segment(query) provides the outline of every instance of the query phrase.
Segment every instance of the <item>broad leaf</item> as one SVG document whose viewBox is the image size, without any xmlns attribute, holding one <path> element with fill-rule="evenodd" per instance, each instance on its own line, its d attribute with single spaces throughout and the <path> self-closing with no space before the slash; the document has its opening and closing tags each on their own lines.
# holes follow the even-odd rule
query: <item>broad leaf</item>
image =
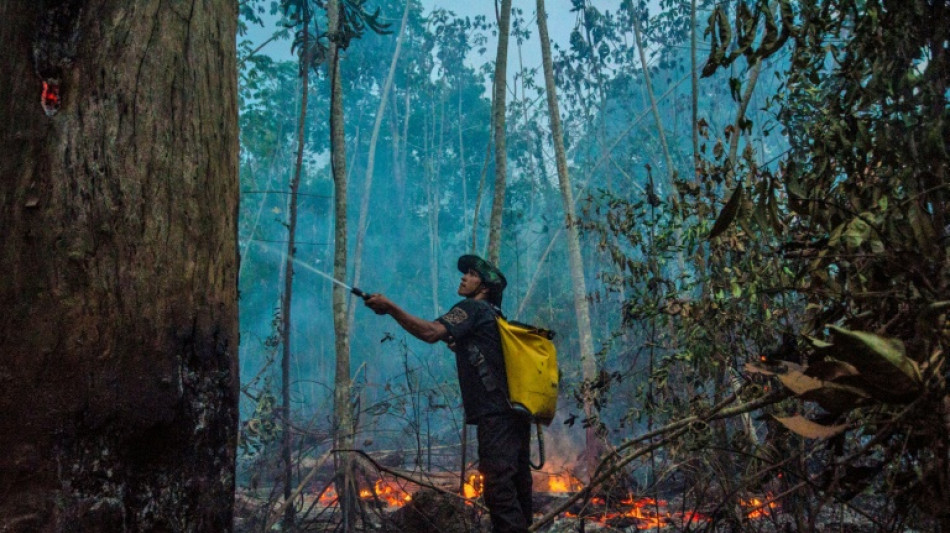
<svg viewBox="0 0 950 533">
<path fill-rule="evenodd" d="M 917 363 L 906 356 L 904 346 L 899 340 L 886 338 L 869 332 L 853 331 L 836 326 L 829 326 L 835 338 L 834 345 L 843 349 L 835 351 L 835 357 L 846 361 L 854 365 L 865 377 L 869 371 L 887 371 L 886 366 L 882 369 L 879 363 L 883 361 L 900 371 L 902 375 L 909 379 L 914 386 L 918 386 L 923 382 Z"/>
<path fill-rule="evenodd" d="M 817 403 L 824 410 L 836 416 L 849 411 L 857 407 L 862 400 L 868 398 L 869 394 L 861 388 L 840 384 L 827 382 L 823 382 L 823 386 L 819 388 L 807 391 L 798 396 L 803 400 Z"/>
<path fill-rule="evenodd" d="M 810 376 L 825 381 L 833 381 L 842 376 L 849 376 L 856 375 L 860 372 L 853 365 L 840 361 L 819 361 L 808 366 L 804 373 Z"/>
<path fill-rule="evenodd" d="M 791 431 L 806 438 L 813 439 L 827 439 L 843 432 L 847 427 L 847 425 L 824 426 L 798 415 L 790 417 L 773 417 Z"/>
<path fill-rule="evenodd" d="M 812 390 L 820 389 L 823 385 L 821 380 L 808 376 L 799 371 L 791 371 L 777 376 L 783 385 L 797 395 L 801 395 Z"/>
</svg>

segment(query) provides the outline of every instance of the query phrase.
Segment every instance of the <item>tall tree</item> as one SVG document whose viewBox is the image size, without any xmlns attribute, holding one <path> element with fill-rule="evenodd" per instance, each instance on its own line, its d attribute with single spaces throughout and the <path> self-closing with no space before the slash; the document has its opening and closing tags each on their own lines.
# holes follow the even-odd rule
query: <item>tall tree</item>
<svg viewBox="0 0 950 533">
<path fill-rule="evenodd" d="M 301 104 L 297 127 L 297 148 L 294 172 L 290 182 L 288 204 L 287 245 L 284 260 L 284 286 L 281 295 L 281 342 L 282 346 L 281 369 L 283 430 L 281 436 L 281 457 L 283 469 L 283 493 L 285 501 L 290 499 L 293 488 L 293 481 L 291 415 L 291 381 L 290 370 L 292 354 L 291 349 L 291 318 L 296 240 L 299 184 L 303 167 L 303 159 L 306 142 L 305 128 L 309 87 L 309 73 L 314 50 L 312 50 L 313 37 L 310 32 L 310 25 L 313 18 L 313 10 L 309 0 L 295 1 L 289 0 L 282 6 L 286 15 L 300 25 L 294 41 L 294 48 L 299 47 L 299 71 L 301 79 Z M 286 505 L 284 519 L 285 527 L 290 527 L 294 518 L 294 505 Z"/>
<path fill-rule="evenodd" d="M 337 279 L 345 279 L 347 272 L 347 184 L 342 87 L 339 58 L 341 45 L 345 45 L 340 0 L 329 0 L 327 6 L 328 34 L 328 64 L 330 91 L 330 126 L 331 164 L 334 187 L 334 251 L 333 274 Z M 334 382 L 334 413 L 333 436 L 335 449 L 349 449 L 353 438 L 354 423 L 349 400 L 351 388 L 349 331 L 346 313 L 346 303 L 347 293 L 341 286 L 334 285 L 332 300 L 335 340 L 336 366 Z M 348 455 L 337 456 L 336 485 L 344 515 L 344 526 L 346 531 L 352 531 L 355 526 L 355 491 L 352 486 L 352 461 Z"/>
<path fill-rule="evenodd" d="M 564 208 L 566 233 L 574 308 L 577 324 L 583 377 L 585 381 L 594 382 L 597 372 L 597 365 L 594 357 L 590 318 L 583 261 L 581 254 L 579 233 L 577 229 L 573 193 L 569 175 L 558 104 L 551 51 L 544 0 L 536 0 L 537 19 L 542 56 L 542 62 L 552 138 L 555 149 L 557 174 Z M 597 437 L 594 433 L 596 425 L 590 424 L 586 433 L 587 457 L 592 460 L 596 458 Z M 589 417 L 593 414 L 593 397 L 584 397 L 584 410 Z"/>
<path fill-rule="evenodd" d="M 354 255 L 353 282 L 354 286 L 359 286 L 360 282 L 363 255 L 364 241 L 368 226 L 369 202 L 373 181 L 377 146 L 381 128 L 394 79 L 401 51 L 406 34 L 411 4 L 407 1 L 404 8 L 399 31 L 387 74 L 381 92 L 369 144 L 363 190 L 360 206 L 357 228 L 357 241 Z M 350 306 L 349 321 L 352 324 L 355 306 Z"/>
<path fill-rule="evenodd" d="M 494 129 L 495 163 L 495 188 L 489 226 L 488 257 L 491 262 L 498 264 L 500 256 L 502 215 L 504 210 L 507 164 L 506 139 L 505 131 L 506 127 L 507 58 L 511 11 L 511 0 L 501 0 L 500 12 L 498 16 L 498 45 L 496 57 L 493 91 L 493 102 L 492 121 Z"/>
<path fill-rule="evenodd" d="M 232 526 L 237 399 L 237 119 L 235 47 L 236 13 L 233 3 L 219 0 L 196 1 L 183 13 L 179 6 L 156 1 L 72 0 L 64 2 L 0 2 L 0 40 L 6 56 L 0 67 L 1 120 L 7 125 L 0 134 L 0 222 L 4 236 L 0 244 L 0 299 L 5 307 L 0 316 L 0 488 L 0 529 L 14 531 L 158 531 L 162 530 L 229 531 Z"/>
</svg>

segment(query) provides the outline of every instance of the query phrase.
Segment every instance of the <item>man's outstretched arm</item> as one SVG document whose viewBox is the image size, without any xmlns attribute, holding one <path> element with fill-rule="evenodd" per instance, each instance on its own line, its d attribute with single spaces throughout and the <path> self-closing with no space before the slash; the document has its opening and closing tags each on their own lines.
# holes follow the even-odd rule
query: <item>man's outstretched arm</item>
<svg viewBox="0 0 950 533">
<path fill-rule="evenodd" d="M 373 294 L 364 300 L 365 305 L 378 314 L 389 314 L 405 330 L 416 338 L 428 343 L 434 343 L 441 340 L 446 340 L 449 336 L 448 330 L 439 322 L 426 320 L 412 315 L 381 294 Z"/>
</svg>

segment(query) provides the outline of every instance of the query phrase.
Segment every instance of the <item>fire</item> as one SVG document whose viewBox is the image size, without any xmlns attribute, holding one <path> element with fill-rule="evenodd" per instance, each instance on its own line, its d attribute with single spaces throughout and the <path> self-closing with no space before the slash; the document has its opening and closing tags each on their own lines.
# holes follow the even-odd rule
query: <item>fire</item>
<svg viewBox="0 0 950 533">
<path fill-rule="evenodd" d="M 480 474 L 472 474 L 463 486 L 463 496 L 468 499 L 473 499 L 477 498 L 482 494 L 484 477 Z"/>
<path fill-rule="evenodd" d="M 750 519 L 756 519 L 770 517 L 773 509 L 778 509 L 779 505 L 769 497 L 765 500 L 755 497 L 740 500 L 740 505 L 745 508 L 749 509 L 746 514 L 746 517 Z"/>
<path fill-rule="evenodd" d="M 682 526 L 690 523 L 706 521 L 706 517 L 699 513 L 693 512 L 674 512 L 668 511 L 666 501 L 649 498 L 634 498 L 631 494 L 619 504 L 626 507 L 626 510 L 614 512 L 606 512 L 598 517 L 600 522 L 606 522 L 610 520 L 626 518 L 636 520 L 636 529 L 655 529 L 676 526 Z M 605 505 L 604 499 L 592 498 L 590 503 L 600 505 Z"/>
<path fill-rule="evenodd" d="M 334 487 L 331 484 L 320 496 L 318 502 L 321 505 L 325 507 L 333 506 L 337 505 L 338 501 L 338 497 Z"/>
<path fill-rule="evenodd" d="M 375 481 L 373 488 L 361 488 L 358 493 L 360 499 L 365 500 L 378 500 L 392 507 L 400 507 L 410 502 L 412 498 L 410 494 L 394 482 L 382 480 Z M 324 507 L 334 507 L 338 505 L 338 496 L 332 484 L 319 497 L 318 504 Z"/>
<path fill-rule="evenodd" d="M 378 499 L 383 501 L 392 507 L 400 507 L 405 505 L 412 500 L 412 496 L 400 486 L 396 483 L 380 479 L 376 481 L 372 490 L 368 489 L 364 489 L 359 492 L 362 499 Z"/>
<path fill-rule="evenodd" d="M 583 483 L 575 477 L 568 473 L 555 473 L 553 474 L 548 474 L 547 484 L 548 486 L 548 492 L 555 493 L 577 492 L 583 488 Z"/>
<path fill-rule="evenodd" d="M 637 498 L 629 496 L 616 504 L 616 510 L 611 510 L 609 505 L 603 498 L 597 497 L 590 498 L 587 509 L 582 513 L 587 520 L 606 525 L 625 520 L 633 520 L 632 526 L 639 530 L 667 528 L 681 528 L 689 524 L 708 522 L 710 518 L 696 511 L 670 511 L 668 502 L 649 498 Z M 764 497 L 752 497 L 740 500 L 740 504 L 745 511 L 745 516 L 752 521 L 768 517 L 779 505 L 768 495 Z M 578 514 L 570 512 L 564 512 L 563 517 L 577 518 Z M 630 527 L 631 523 L 626 523 L 625 527 Z"/>
</svg>

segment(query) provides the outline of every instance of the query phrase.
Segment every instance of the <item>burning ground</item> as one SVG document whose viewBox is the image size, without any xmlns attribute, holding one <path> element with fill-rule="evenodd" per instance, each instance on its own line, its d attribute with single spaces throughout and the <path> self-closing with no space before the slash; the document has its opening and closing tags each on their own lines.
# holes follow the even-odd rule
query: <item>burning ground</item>
<svg viewBox="0 0 950 533">
<path fill-rule="evenodd" d="M 667 500 L 644 497 L 620 488 L 586 497 L 576 497 L 584 493 L 584 484 L 567 470 L 550 469 L 534 473 L 536 523 L 554 510 L 568 506 L 543 523 L 538 524 L 537 531 L 551 532 L 592 530 L 617 531 L 661 530 L 670 531 L 780 531 L 790 522 L 769 493 L 738 498 L 735 505 L 726 506 L 711 499 L 696 508 L 676 495 Z M 481 501 L 481 477 L 476 473 L 467 473 L 465 484 L 460 483 L 458 474 L 429 475 L 419 480 L 407 472 L 384 471 L 373 481 L 366 479 L 359 491 L 361 531 L 428 532 L 452 533 L 489 530 L 487 513 Z M 319 531 L 336 530 L 340 522 L 339 499 L 333 484 L 325 480 L 311 482 L 295 501 L 297 511 L 298 529 L 302 531 Z M 282 509 L 277 498 L 265 491 L 243 491 L 238 494 L 238 531 L 260 531 L 264 521 L 275 522 Z"/>
</svg>

